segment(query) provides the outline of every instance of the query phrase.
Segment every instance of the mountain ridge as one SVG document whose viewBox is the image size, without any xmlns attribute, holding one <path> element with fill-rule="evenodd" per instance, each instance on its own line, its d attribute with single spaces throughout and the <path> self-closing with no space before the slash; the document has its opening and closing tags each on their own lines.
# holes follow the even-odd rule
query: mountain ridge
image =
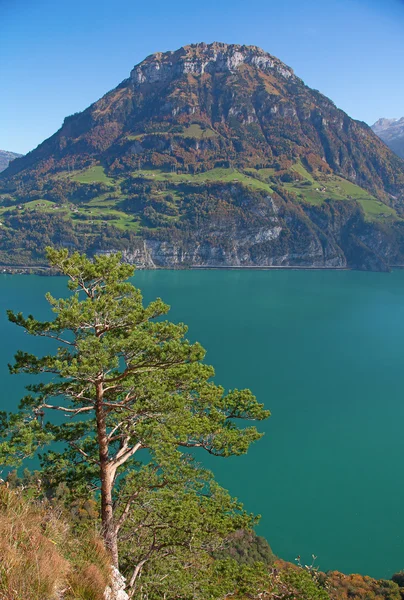
<svg viewBox="0 0 404 600">
<path fill-rule="evenodd" d="M 286 64 L 257 47 L 218 43 L 193 44 L 174 51 L 152 54 L 133 68 L 128 78 L 80 113 L 67 117 L 59 130 L 28 155 L 13 162 L 0 176 L 0 193 L 3 199 L 0 258 L 5 262 L 13 245 L 11 229 L 25 258 L 25 223 L 34 218 L 50 226 L 57 221 L 55 210 L 64 211 L 56 230 L 62 228 L 67 239 L 83 240 L 85 225 L 92 242 L 77 242 L 91 252 L 122 248 L 128 258 L 150 266 L 277 266 L 319 266 L 388 269 L 389 264 L 402 264 L 402 224 L 404 216 L 404 162 L 385 146 L 365 123 L 353 120 L 319 92 L 308 87 Z M 50 242 L 57 243 L 62 236 L 56 232 Z M 16 206 L 24 207 L 19 215 Z"/>
<path fill-rule="evenodd" d="M 254 139 L 246 140 L 256 158 L 268 162 L 268 154 L 306 156 L 312 152 L 332 169 L 376 194 L 384 196 L 386 184 L 392 194 L 403 193 L 404 183 L 404 163 L 396 161 L 394 166 L 399 176 L 398 185 L 389 168 L 383 173 L 384 183 L 377 170 L 384 166 L 377 160 L 367 161 L 355 154 L 365 140 L 373 160 L 372 145 L 376 144 L 378 153 L 386 156 L 386 151 L 364 122 L 352 120 L 330 100 L 315 90 L 311 90 L 283 62 L 255 46 L 214 43 L 210 44 L 199 43 L 183 47 L 176 51 L 152 54 L 133 68 L 128 78 L 84 111 L 66 118 L 60 130 L 21 160 L 14 162 L 9 174 L 20 172 L 33 159 L 41 158 L 41 152 L 52 150 L 63 164 L 63 159 L 68 155 L 78 156 L 82 153 L 104 159 L 121 158 L 122 154 L 151 155 L 141 145 L 141 140 L 132 140 L 127 138 L 150 133 L 164 135 L 165 131 L 148 131 L 151 127 L 150 120 L 156 117 L 165 124 L 170 118 L 185 124 L 195 120 L 214 128 L 224 144 L 223 159 L 236 158 L 234 154 L 242 157 L 241 162 L 252 162 L 240 144 L 233 143 L 238 137 L 235 125 L 257 125 L 256 137 L 261 137 L 262 146 Z M 240 71 L 244 71 L 244 77 L 233 83 L 252 89 L 255 102 L 247 93 L 236 98 L 234 88 L 229 99 L 224 89 L 222 104 L 234 102 L 228 106 L 215 102 L 214 82 L 210 87 L 203 79 L 219 77 L 219 84 L 229 77 L 240 75 Z M 284 130 L 270 143 L 273 128 L 264 112 L 267 107 L 273 121 L 283 121 Z M 172 152 L 179 162 L 195 162 L 192 148 L 181 148 L 191 156 L 175 156 L 175 147 Z M 165 97 L 153 103 L 163 86 Z M 334 144 L 330 143 L 327 129 L 332 130 Z M 257 114 L 266 100 L 271 100 L 263 109 L 263 115 Z M 350 144 L 349 136 L 355 136 L 355 147 Z M 330 110 L 333 114 L 330 122 L 325 113 Z M 164 167 L 170 167 L 170 160 L 164 159 Z M 395 157 L 387 154 L 388 161 L 395 161 Z M 160 155 L 166 153 L 168 146 L 162 152 L 155 148 Z M 49 141 L 58 142 L 49 149 Z M 171 82 L 178 89 L 170 90 Z M 347 151 L 346 145 L 350 146 L 351 157 Z M 291 92 L 284 85 L 293 86 Z M 258 73 L 258 81 L 253 79 Z"/>
<path fill-rule="evenodd" d="M 0 172 L 4 171 L 9 165 L 9 163 L 13 160 L 14 160 L 24 155 L 17 153 L 9 151 L 1 150 L 0 148 Z"/>
<path fill-rule="evenodd" d="M 399 118 L 391 118 L 393 119 L 381 118 L 372 125 L 372 129 L 390 148 L 394 152 L 400 157 L 404 159 L 404 117 Z"/>
<path fill-rule="evenodd" d="M 130 79 L 137 85 L 169 79 L 170 72 L 174 77 L 180 74 L 189 73 L 195 75 L 201 75 L 205 73 L 233 71 L 242 64 L 247 64 L 255 66 L 265 71 L 274 69 L 287 78 L 296 77 L 292 69 L 275 57 L 256 46 L 251 45 L 227 44 L 216 42 L 210 44 L 200 43 L 187 45 L 175 51 L 159 52 L 150 55 L 131 70 Z"/>
</svg>

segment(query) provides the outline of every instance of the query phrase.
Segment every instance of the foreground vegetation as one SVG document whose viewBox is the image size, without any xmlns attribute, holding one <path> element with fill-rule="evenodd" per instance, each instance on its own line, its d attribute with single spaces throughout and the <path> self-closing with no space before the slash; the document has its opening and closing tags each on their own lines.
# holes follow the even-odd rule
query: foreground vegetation
<svg viewBox="0 0 404 600">
<path fill-rule="evenodd" d="M 51 600 L 62 597 L 66 600 L 103 600 L 105 588 L 110 584 L 111 574 L 110 559 L 100 536 L 94 526 L 80 529 L 61 504 L 51 503 L 44 499 L 40 502 L 34 500 L 33 496 L 38 492 L 38 487 L 9 489 L 9 482 L 0 486 L 0 599 L 5 600 Z"/>
<path fill-rule="evenodd" d="M 66 299 L 47 298 L 55 315 L 54 321 L 41 321 L 9 311 L 9 319 L 31 335 L 44 337 L 57 342 L 59 350 L 40 358 L 21 351 L 17 354 L 12 373 L 47 374 L 51 378 L 29 386 L 18 413 L 2 416 L 0 462 L 13 466 L 52 443 L 51 450 L 41 454 L 42 476 L 49 494 L 65 485 L 66 509 L 73 500 L 89 501 L 95 497 L 99 499 L 100 529 L 112 563 L 126 574 L 131 597 L 143 598 L 146 587 L 149 598 L 178 591 L 173 597 L 186 597 L 197 589 L 200 597 L 220 598 L 227 593 L 236 574 L 229 561 L 212 562 L 211 557 L 229 534 L 241 529 L 251 529 L 257 520 L 215 482 L 211 474 L 200 467 L 188 454 L 192 448 L 222 457 L 244 454 L 261 435 L 252 425 L 237 427 L 237 421 L 260 421 L 270 415 L 248 390 L 234 390 L 227 393 L 212 382 L 213 368 L 203 363 L 205 351 L 198 343 L 192 344 L 186 339 L 186 326 L 161 319 L 170 309 L 159 298 L 144 308 L 141 294 L 127 279 L 133 275 L 133 266 L 122 264 L 120 255 L 96 257 L 93 262 L 83 255 L 48 249 L 50 263 L 68 277 L 72 294 Z M 54 423 L 49 415 L 59 411 L 65 418 Z M 62 450 L 56 451 L 57 443 L 63 442 Z"/>
<path fill-rule="evenodd" d="M 112 564 L 124 574 L 129 597 L 138 600 L 200 600 L 249 599 L 342 600 L 352 598 L 371 600 L 398 600 L 404 593 L 400 586 L 404 578 L 399 574 L 390 582 L 363 577 L 321 572 L 314 566 L 291 565 L 276 559 L 266 541 L 253 532 L 258 520 L 214 480 L 213 475 L 196 461 L 202 451 L 223 458 L 244 454 L 262 436 L 252 423 L 270 416 L 249 390 L 226 391 L 213 382 L 214 370 L 204 363 L 204 349 L 186 339 L 186 327 L 163 319 L 169 308 L 159 299 L 144 307 L 140 291 L 127 281 L 134 269 L 121 261 L 121 255 L 99 256 L 92 261 L 81 254 L 48 248 L 49 262 L 68 277 L 71 294 L 62 300 L 46 295 L 55 319 L 44 322 L 9 311 L 9 319 L 31 335 L 50 339 L 49 354 L 42 357 L 19 351 L 10 372 L 40 375 L 39 382 L 30 384 L 17 413 L 0 414 L 0 464 L 11 469 L 0 484 L 0 600 L 99 600 L 112 579 Z M 14 467 L 39 454 L 40 471 L 19 476 Z"/>
<path fill-rule="evenodd" d="M 104 547 L 99 531 L 100 523 L 96 500 L 75 499 L 67 502 L 65 486 L 51 492 L 40 478 L 44 474 L 37 472 L 30 473 L 26 470 L 21 478 L 12 470 L 4 482 L 0 483 L 0 600 L 103 600 L 106 587 L 111 585 L 110 558 Z M 144 572 L 142 594 L 138 598 L 190 600 L 196 598 L 202 600 L 231 598 L 237 600 L 401 600 L 404 596 L 404 574 L 394 575 L 393 581 L 377 580 L 362 575 L 347 575 L 337 572 L 322 573 L 314 566 L 304 567 L 277 559 L 272 553 L 266 541 L 251 532 L 239 531 L 223 540 L 221 550 L 211 555 L 204 567 L 207 571 L 206 577 L 194 567 L 191 577 L 188 572 L 190 565 L 182 566 L 178 552 L 174 584 L 168 590 L 160 571 Z"/>
</svg>

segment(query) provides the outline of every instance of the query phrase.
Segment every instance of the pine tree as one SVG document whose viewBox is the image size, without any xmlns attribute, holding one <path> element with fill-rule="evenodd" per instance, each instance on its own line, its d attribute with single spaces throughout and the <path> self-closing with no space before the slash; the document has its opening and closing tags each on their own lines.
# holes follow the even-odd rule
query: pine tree
<svg viewBox="0 0 404 600">
<path fill-rule="evenodd" d="M 214 369 L 203 362 L 205 352 L 199 343 L 191 343 L 186 339 L 187 327 L 161 319 L 170 309 L 160 298 L 143 307 L 141 292 L 127 279 L 133 276 L 134 268 L 121 262 L 121 255 L 97 256 L 92 261 L 84 255 L 48 248 L 49 263 L 68 278 L 71 295 L 57 300 L 48 293 L 46 297 L 55 315 L 54 319 L 45 322 L 8 311 L 9 320 L 25 329 L 28 334 L 53 339 L 52 352 L 41 358 L 19 350 L 10 372 L 42 375 L 41 382 L 28 386 L 29 394 L 21 400 L 18 414 L 1 415 L 0 429 L 3 441 L 0 445 L 0 463 L 14 465 L 49 443 L 62 442 L 64 447 L 59 453 L 53 448 L 43 459 L 54 474 L 60 473 L 71 486 L 92 485 L 100 491 L 102 532 L 114 564 L 118 566 L 118 533 L 129 513 L 115 514 L 116 492 L 120 478 L 130 473 L 144 452 L 157 459 L 157 469 L 169 469 L 184 448 L 201 448 L 213 455 L 224 457 L 246 453 L 249 445 L 262 436 L 254 426 L 237 427 L 237 420 L 264 420 L 269 414 L 248 390 L 234 390 L 227 393 L 213 382 Z M 52 421 L 48 416 L 56 410 L 67 418 Z"/>
</svg>

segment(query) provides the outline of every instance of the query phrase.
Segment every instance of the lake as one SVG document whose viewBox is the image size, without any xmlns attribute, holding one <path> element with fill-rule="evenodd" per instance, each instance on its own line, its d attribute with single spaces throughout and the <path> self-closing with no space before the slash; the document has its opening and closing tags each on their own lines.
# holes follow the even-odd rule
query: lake
<svg viewBox="0 0 404 600">
<path fill-rule="evenodd" d="M 404 566 L 404 270 L 389 274 L 340 271 L 139 271 L 133 281 L 143 290 L 146 301 L 159 296 L 172 306 L 171 319 L 188 323 L 190 339 L 200 341 L 208 351 L 206 360 L 216 367 L 216 382 L 231 388 L 249 387 L 273 414 L 261 427 L 266 434 L 245 456 L 231 459 L 208 458 L 205 463 L 213 469 L 219 481 L 243 502 L 248 510 L 263 515 L 257 532 L 267 538 L 276 554 L 292 562 L 299 553 L 307 564 L 315 553 L 320 568 L 354 572 L 387 578 Z M 1 275 L 0 280 L 0 373 L 2 384 L 0 408 L 13 409 L 23 393 L 28 376 L 9 376 L 7 366 L 18 348 L 41 353 L 46 342 L 32 338 L 7 321 L 5 314 L 7 308 L 45 317 L 49 314 L 43 295 L 48 290 L 57 295 L 66 294 L 66 281 L 61 278 Z"/>
</svg>

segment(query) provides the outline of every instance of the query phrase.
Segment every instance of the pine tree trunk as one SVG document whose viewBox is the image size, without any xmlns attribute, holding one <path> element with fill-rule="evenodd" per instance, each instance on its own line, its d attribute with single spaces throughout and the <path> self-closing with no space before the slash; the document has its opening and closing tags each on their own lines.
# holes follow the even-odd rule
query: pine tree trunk
<svg viewBox="0 0 404 600">
<path fill-rule="evenodd" d="M 112 497 L 112 479 L 108 468 L 103 474 L 103 469 L 101 466 L 101 508 L 102 528 L 102 532 L 105 544 L 111 554 L 113 565 L 117 568 L 119 568 L 119 560 L 117 538 L 114 521 Z"/>
<path fill-rule="evenodd" d="M 96 392 L 96 409 L 97 431 L 99 450 L 100 468 L 101 490 L 101 509 L 102 533 L 106 547 L 110 551 L 113 564 L 116 568 L 119 568 L 119 559 L 117 539 L 117 534 L 115 528 L 113 509 L 112 491 L 114 475 L 109 463 L 109 455 L 105 416 L 103 405 L 103 394 L 102 383 L 97 383 Z"/>
</svg>

